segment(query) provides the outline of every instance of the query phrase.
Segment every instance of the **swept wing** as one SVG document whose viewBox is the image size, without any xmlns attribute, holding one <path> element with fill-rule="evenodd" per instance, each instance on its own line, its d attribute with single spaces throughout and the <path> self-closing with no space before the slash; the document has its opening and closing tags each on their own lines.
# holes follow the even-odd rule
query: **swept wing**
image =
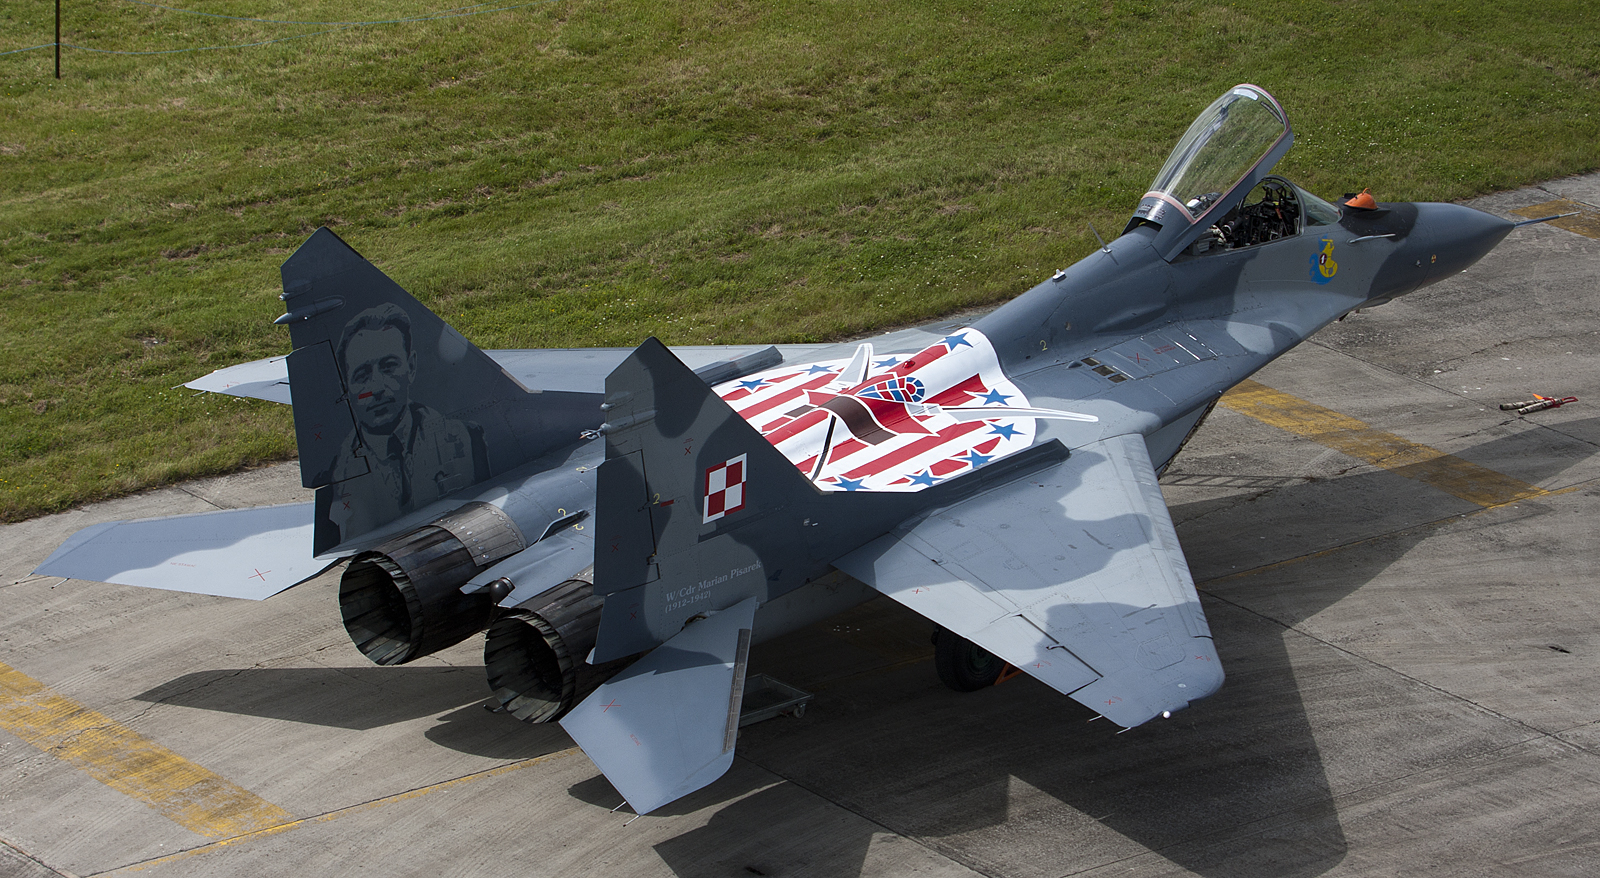
<svg viewBox="0 0 1600 878">
<path fill-rule="evenodd" d="M 1029 476 L 932 511 L 836 561 L 835 566 L 1127 728 L 1215 692 L 1223 678 L 1208 627 L 1140 434 L 1108 438 L 1073 450 L 1068 458 Z"/>
</svg>

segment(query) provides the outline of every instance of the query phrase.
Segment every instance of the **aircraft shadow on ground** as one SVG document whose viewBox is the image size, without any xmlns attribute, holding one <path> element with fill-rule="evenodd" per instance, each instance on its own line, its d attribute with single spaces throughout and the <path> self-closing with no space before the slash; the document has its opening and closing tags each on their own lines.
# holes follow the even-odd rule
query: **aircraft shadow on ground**
<svg viewBox="0 0 1600 878">
<path fill-rule="evenodd" d="M 571 746 L 571 739 L 556 725 L 529 725 L 504 715 L 494 715 L 482 707 L 489 695 L 482 667 L 403 666 L 399 667 L 360 666 L 337 668 L 257 668 L 208 670 L 186 674 L 133 697 L 143 701 L 361 731 L 438 715 L 440 722 L 424 733 L 429 740 L 454 750 L 484 757 L 510 759 L 531 758 Z"/>
<path fill-rule="evenodd" d="M 1289 628 L 1361 588 L 1432 532 L 1431 523 L 1476 508 L 1426 485 L 1377 471 L 1321 481 L 1252 474 L 1224 484 L 1240 493 L 1172 508 L 1229 679 L 1220 692 L 1194 707 L 1123 734 L 1087 709 L 1028 678 L 963 696 L 938 684 L 930 661 L 875 663 L 878 670 L 851 676 L 833 620 L 757 647 L 751 668 L 819 693 L 804 721 L 782 718 L 745 729 L 734 769 L 718 783 L 653 813 L 665 817 L 718 808 L 707 824 L 656 845 L 659 856 L 682 878 L 745 873 L 860 875 L 877 831 L 899 832 L 986 873 L 1086 870 L 1150 852 L 1205 876 L 1315 876 L 1342 862 L 1347 848 L 1319 751 L 1306 716 L 1286 637 Z M 529 758 L 572 746 L 558 726 L 523 724 L 481 709 L 488 695 L 480 667 L 361 666 L 342 668 L 250 668 L 195 671 L 136 696 L 141 700 L 361 731 L 442 714 L 442 722 L 425 732 L 431 741 L 458 751 L 496 758 Z M 1271 570 L 1233 579 L 1229 573 L 1365 540 L 1358 548 L 1303 562 L 1320 566 L 1313 588 L 1273 591 Z M 877 633 L 923 644 L 932 624 L 882 599 L 855 613 L 906 631 Z M 1537 440 L 1522 432 L 1459 452 L 1470 459 L 1501 459 Z M 569 790 L 577 800 L 609 808 L 622 800 L 599 774 Z M 1572 465 L 1580 448 L 1534 458 L 1552 475 Z"/>
<path fill-rule="evenodd" d="M 886 829 L 906 835 L 987 874 L 1072 874 L 1153 853 L 1184 869 L 1217 878 L 1321 875 L 1344 860 L 1348 848 L 1291 658 L 1290 628 L 1363 587 L 1436 530 L 1432 524 L 1478 508 L 1425 485 L 1382 470 L 1334 479 L 1254 478 L 1239 486 L 1254 495 L 1248 510 L 1239 496 L 1176 506 L 1172 510 L 1186 548 L 1206 558 L 1210 582 L 1197 570 L 1204 605 L 1228 679 L 1219 693 L 1168 720 L 1157 720 L 1123 734 L 1087 709 L 1026 677 L 969 695 L 947 691 L 936 681 L 931 661 L 835 682 L 817 671 L 816 656 L 845 646 L 822 624 L 758 648 L 751 668 L 819 693 L 804 721 L 781 719 L 746 728 L 739 744 L 742 757 L 792 782 L 748 795 L 748 784 L 715 784 L 684 803 L 728 802 L 705 825 L 657 845 L 657 852 L 680 878 L 728 875 L 737 857 L 754 858 L 730 839 L 783 839 L 773 829 L 780 789 L 801 788 L 868 819 L 833 824 L 822 841 L 773 874 L 861 874 L 873 833 Z M 1271 569 L 1231 579 L 1225 559 L 1251 559 L 1250 568 L 1354 543 L 1359 546 L 1302 562 L 1319 565 L 1314 587 L 1274 591 Z M 1302 675 L 1329 666 L 1316 682 L 1319 704 L 1361 692 L 1334 655 L 1308 670 L 1304 654 L 1327 651 L 1309 640 L 1294 644 Z M 1518 433 L 1459 452 L 1470 459 L 1498 459 L 1540 439 Z M 1551 478 L 1594 450 L 1571 448 L 1535 461 L 1535 478 Z M 931 631 L 931 625 L 905 610 L 897 624 Z M 1321 526 L 1310 528 L 1289 509 L 1305 509 Z M 1271 593 L 1270 606 L 1255 607 L 1259 595 Z"/>
</svg>

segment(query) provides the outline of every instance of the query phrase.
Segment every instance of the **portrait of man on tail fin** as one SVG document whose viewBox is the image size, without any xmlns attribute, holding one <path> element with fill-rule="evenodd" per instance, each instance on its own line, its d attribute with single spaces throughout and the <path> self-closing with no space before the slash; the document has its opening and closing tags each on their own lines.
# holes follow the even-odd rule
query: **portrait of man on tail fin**
<svg viewBox="0 0 1600 878">
<path fill-rule="evenodd" d="M 355 422 L 330 465 L 331 481 L 337 483 L 366 476 L 364 488 L 344 491 L 327 507 L 327 518 L 345 538 L 371 530 L 457 490 L 487 479 L 490 471 L 483 430 L 477 423 L 447 417 L 428 405 L 412 400 L 412 387 L 418 376 L 418 358 L 413 343 L 411 319 L 401 307 L 388 302 L 357 313 L 345 326 L 334 351 Z"/>
</svg>

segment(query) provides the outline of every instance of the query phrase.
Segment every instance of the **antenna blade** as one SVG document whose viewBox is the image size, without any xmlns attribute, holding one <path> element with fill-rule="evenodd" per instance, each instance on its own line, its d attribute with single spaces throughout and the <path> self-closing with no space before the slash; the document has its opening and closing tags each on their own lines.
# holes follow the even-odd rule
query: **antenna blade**
<svg viewBox="0 0 1600 878">
<path fill-rule="evenodd" d="M 1100 245 L 1100 249 L 1109 252 L 1109 248 L 1102 236 L 1098 232 L 1091 220 L 1088 224 L 1092 232 L 1095 236 Z"/>
</svg>

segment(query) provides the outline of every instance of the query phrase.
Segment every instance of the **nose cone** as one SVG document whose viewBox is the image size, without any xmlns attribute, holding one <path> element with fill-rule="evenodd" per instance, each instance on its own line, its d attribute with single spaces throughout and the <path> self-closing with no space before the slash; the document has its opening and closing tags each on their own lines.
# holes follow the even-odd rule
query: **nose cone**
<svg viewBox="0 0 1600 878">
<path fill-rule="evenodd" d="M 1427 274 L 1423 286 L 1451 276 L 1471 266 L 1495 247 L 1515 227 L 1512 222 L 1472 208 L 1448 203 L 1419 203 L 1416 230 L 1422 234 L 1414 234 L 1412 246 L 1419 248 L 1414 256 L 1426 266 Z"/>
</svg>

